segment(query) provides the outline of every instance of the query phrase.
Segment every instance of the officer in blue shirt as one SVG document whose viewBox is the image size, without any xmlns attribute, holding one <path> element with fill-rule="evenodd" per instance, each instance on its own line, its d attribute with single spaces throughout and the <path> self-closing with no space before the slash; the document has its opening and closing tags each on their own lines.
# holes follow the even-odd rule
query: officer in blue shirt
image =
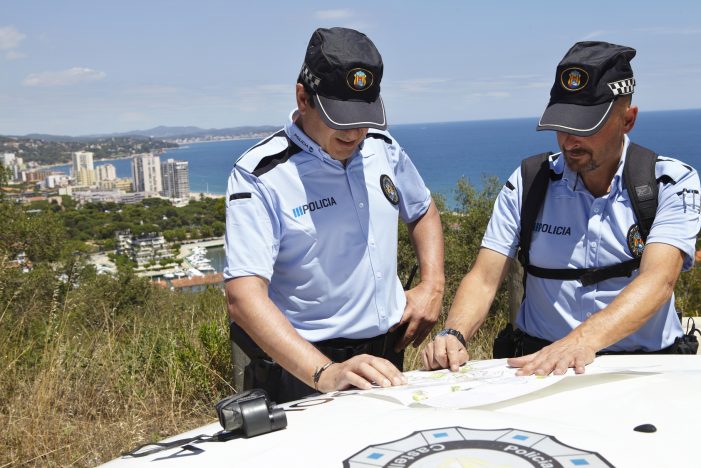
<svg viewBox="0 0 701 468">
<path fill-rule="evenodd" d="M 646 240 L 642 238 L 632 207 L 630 193 L 623 180 L 625 159 L 638 156 L 627 136 L 634 126 L 638 109 L 630 103 L 635 84 L 630 62 L 636 53 L 634 49 L 604 42 L 581 42 L 574 45 L 559 64 L 549 104 L 539 122 L 538 130 L 555 130 L 561 153 L 549 157 L 550 174 L 544 202 L 537 215 L 528 254 L 530 264 L 525 285 L 525 297 L 518 312 L 517 331 L 498 338 L 513 341 L 514 351 L 508 365 L 519 368 L 517 375 L 563 374 L 569 367 L 581 374 L 597 353 L 684 353 L 687 349 L 675 307 L 673 289 L 680 272 L 693 266 L 696 237 L 700 227 L 699 176 L 694 169 L 674 159 L 658 155 L 654 167 L 658 194 L 655 218 Z M 449 367 L 454 370 L 468 359 L 463 336 L 471 337 L 480 326 L 519 246 L 523 182 L 520 169 L 513 173 L 498 196 L 477 260 L 457 291 L 444 331 L 424 349 L 423 358 L 426 368 Z M 639 267 L 628 276 L 601 276 L 601 268 L 630 262 L 639 256 Z M 563 278 L 577 271 L 595 272 L 600 277 L 593 282 Z"/>
<path fill-rule="evenodd" d="M 381 386 L 400 385 L 406 382 L 401 372 L 404 346 L 422 343 L 439 316 L 444 285 L 442 228 L 429 192 L 406 153 L 386 130 L 386 116 L 379 90 L 384 66 L 378 50 L 364 34 L 345 28 L 317 29 L 311 37 L 296 87 L 297 107 L 285 128 L 255 145 L 238 159 L 229 178 L 226 208 L 226 267 L 224 273 L 233 338 L 252 359 L 244 374 L 245 388 L 265 388 L 273 400 L 280 402 L 298 399 L 317 391 L 325 392 L 353 387 L 368 389 L 374 383 Z M 419 260 L 422 281 L 405 293 L 397 275 L 397 219 L 406 223 Z"/>
</svg>

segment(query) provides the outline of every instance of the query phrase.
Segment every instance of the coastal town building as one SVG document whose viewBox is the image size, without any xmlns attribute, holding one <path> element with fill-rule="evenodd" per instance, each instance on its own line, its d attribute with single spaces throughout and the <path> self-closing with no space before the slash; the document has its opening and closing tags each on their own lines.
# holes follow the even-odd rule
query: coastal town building
<svg viewBox="0 0 701 468">
<path fill-rule="evenodd" d="M 145 233 L 137 236 L 127 230 L 116 232 L 117 250 L 117 254 L 121 255 L 125 255 L 142 267 L 150 263 L 158 262 L 162 259 L 169 259 L 174 257 L 161 233 Z"/>
<path fill-rule="evenodd" d="M 163 189 L 160 160 L 159 156 L 150 153 L 137 155 L 132 158 L 132 167 L 133 187 L 135 192 L 145 192 L 151 194 L 157 194 L 161 193 Z"/>
<path fill-rule="evenodd" d="M 7 152 L 0 155 L 0 163 L 5 167 L 10 170 L 11 174 L 11 180 L 21 180 L 21 173 L 26 167 L 24 163 L 22 158 L 16 157 L 16 153 L 7 153 Z"/>
<path fill-rule="evenodd" d="M 93 186 L 96 182 L 96 177 L 93 162 L 93 158 L 94 154 L 92 152 L 84 151 L 77 151 L 72 154 L 72 174 L 77 186 Z"/>
<path fill-rule="evenodd" d="M 104 164 L 96 167 L 96 176 L 98 182 L 105 181 L 112 181 L 117 179 L 115 166 L 112 164 Z"/>
<path fill-rule="evenodd" d="M 187 161 L 183 161 L 171 159 L 162 162 L 161 169 L 163 185 L 163 194 L 166 198 L 187 200 L 189 197 L 189 169 Z"/>
<path fill-rule="evenodd" d="M 59 194 L 72 196 L 71 197 L 80 204 L 104 202 L 111 202 L 123 204 L 134 204 L 142 201 L 146 198 L 144 192 L 128 193 L 120 189 L 106 190 L 98 190 L 100 189 L 86 190 L 83 188 L 66 187 L 59 190 Z"/>
</svg>

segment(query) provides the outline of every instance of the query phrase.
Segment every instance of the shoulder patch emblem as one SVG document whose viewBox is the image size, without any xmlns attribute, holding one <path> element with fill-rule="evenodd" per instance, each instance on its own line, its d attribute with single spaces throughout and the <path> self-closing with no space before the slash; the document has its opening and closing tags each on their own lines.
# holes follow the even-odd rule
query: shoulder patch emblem
<svg viewBox="0 0 701 468">
<path fill-rule="evenodd" d="M 399 202 L 399 195 L 395 186 L 393 182 L 389 176 L 384 173 L 380 178 L 380 185 L 383 193 L 389 202 L 396 206 Z"/>
<path fill-rule="evenodd" d="M 639 258 L 642 256 L 645 244 L 641 236 L 638 224 L 633 224 L 629 229 L 627 236 L 627 243 L 630 251 L 634 258 Z"/>
</svg>

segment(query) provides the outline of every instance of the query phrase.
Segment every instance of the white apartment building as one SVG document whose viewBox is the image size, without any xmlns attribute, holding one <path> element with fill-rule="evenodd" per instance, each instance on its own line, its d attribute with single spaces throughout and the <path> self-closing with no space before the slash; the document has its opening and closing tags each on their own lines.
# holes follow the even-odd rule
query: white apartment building
<svg viewBox="0 0 701 468">
<path fill-rule="evenodd" d="M 161 193 L 163 189 L 160 160 L 159 156 L 149 154 L 135 155 L 132 160 L 132 169 L 133 185 L 135 193 L 136 192 Z"/>
<path fill-rule="evenodd" d="M 0 163 L 4 166 L 10 170 L 12 180 L 19 180 L 21 177 L 21 171 L 26 168 L 22 158 L 16 157 L 16 153 L 4 153 L 0 155 Z"/>
<path fill-rule="evenodd" d="M 94 153 L 85 151 L 73 152 L 72 159 L 72 175 L 78 186 L 92 186 L 96 184 L 96 179 L 93 161 L 93 157 Z"/>
<path fill-rule="evenodd" d="M 189 167 L 187 161 L 182 161 L 171 159 L 161 163 L 161 168 L 163 184 L 163 196 L 174 199 L 189 199 Z"/>
<path fill-rule="evenodd" d="M 147 233 L 137 236 L 133 235 L 128 231 L 120 231 L 116 233 L 117 247 L 117 254 L 126 255 L 136 262 L 139 267 L 143 266 L 150 262 L 157 262 L 162 259 L 172 258 L 173 255 L 164 238 L 160 233 Z"/>
<path fill-rule="evenodd" d="M 96 171 L 97 182 L 106 181 L 111 181 L 116 180 L 117 177 L 116 172 L 116 167 L 112 164 L 104 164 L 96 167 L 95 171 Z"/>
</svg>

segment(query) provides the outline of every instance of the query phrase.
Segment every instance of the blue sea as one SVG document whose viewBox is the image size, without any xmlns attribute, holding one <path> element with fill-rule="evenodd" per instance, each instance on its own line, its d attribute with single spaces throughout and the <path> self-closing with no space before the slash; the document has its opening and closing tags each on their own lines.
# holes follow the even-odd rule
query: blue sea
<svg viewBox="0 0 701 468">
<path fill-rule="evenodd" d="M 554 132 L 535 132 L 537 118 L 399 125 L 389 128 L 392 134 L 408 153 L 431 191 L 445 195 L 449 206 L 453 205 L 453 192 L 460 177 L 464 177 L 479 189 L 483 175 L 494 175 L 504 182 L 524 157 L 544 151 L 558 151 Z M 701 150 L 694 146 L 701 135 L 701 109 L 678 111 L 640 112 L 634 129 L 630 135 L 632 140 L 661 154 L 681 159 L 697 169 L 701 168 Z M 229 173 L 236 158 L 248 148 L 255 144 L 258 140 L 234 140 L 192 144 L 165 152 L 160 159 L 171 158 L 189 161 L 190 191 L 224 194 Z M 114 163 L 118 177 L 131 177 L 131 159 L 109 161 L 100 161 L 95 164 Z M 58 170 L 69 172 L 69 166 L 58 166 Z"/>
</svg>

